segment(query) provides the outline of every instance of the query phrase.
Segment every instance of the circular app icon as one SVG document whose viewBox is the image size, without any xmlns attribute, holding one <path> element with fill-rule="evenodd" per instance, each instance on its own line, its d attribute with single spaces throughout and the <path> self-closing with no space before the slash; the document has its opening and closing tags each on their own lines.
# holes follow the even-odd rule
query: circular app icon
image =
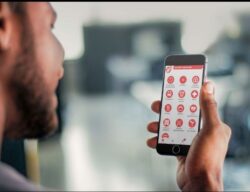
<svg viewBox="0 0 250 192">
<path fill-rule="evenodd" d="M 173 76 L 169 76 L 167 79 L 167 81 L 170 85 L 171 84 L 174 82 L 174 77 Z"/>
<path fill-rule="evenodd" d="M 187 79 L 187 77 L 185 76 L 181 76 L 180 79 L 180 83 L 182 84 L 186 83 Z"/>
<path fill-rule="evenodd" d="M 181 104 L 177 106 L 177 111 L 181 113 L 182 112 L 184 111 L 184 105 Z"/>
<path fill-rule="evenodd" d="M 171 90 L 167 90 L 166 95 L 167 98 L 171 98 L 173 95 L 173 91 Z"/>
<path fill-rule="evenodd" d="M 184 90 L 180 90 L 178 93 L 179 98 L 184 98 L 185 96 L 185 91 Z"/>
<path fill-rule="evenodd" d="M 193 98 L 197 98 L 199 94 L 197 90 L 193 90 L 191 93 L 191 97 Z"/>
<path fill-rule="evenodd" d="M 194 128 L 196 124 L 196 121 L 194 119 L 190 119 L 189 122 L 189 126 L 190 128 Z"/>
<path fill-rule="evenodd" d="M 197 105 L 193 104 L 190 106 L 190 110 L 193 114 L 194 113 L 197 111 Z"/>
<path fill-rule="evenodd" d="M 176 125 L 179 129 L 183 124 L 183 120 L 181 119 L 177 119 L 176 121 Z"/>
<path fill-rule="evenodd" d="M 170 125 L 170 119 L 166 118 L 165 120 L 164 118 L 163 124 L 166 128 L 167 127 Z"/>
<path fill-rule="evenodd" d="M 199 83 L 199 77 L 198 76 L 194 76 L 192 79 L 192 82 L 195 84 Z"/>
<path fill-rule="evenodd" d="M 165 110 L 166 112 L 170 112 L 172 110 L 172 106 L 170 104 L 166 104 L 165 106 Z"/>
<path fill-rule="evenodd" d="M 163 133 L 161 136 L 163 142 L 164 140 L 169 138 L 169 134 L 168 133 Z"/>
</svg>

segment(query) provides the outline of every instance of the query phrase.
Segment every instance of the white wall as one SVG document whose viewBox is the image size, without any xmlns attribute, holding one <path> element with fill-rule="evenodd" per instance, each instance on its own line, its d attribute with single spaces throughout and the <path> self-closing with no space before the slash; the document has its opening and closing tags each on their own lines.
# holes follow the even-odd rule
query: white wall
<svg viewBox="0 0 250 192">
<path fill-rule="evenodd" d="M 197 2 L 118 2 L 53 2 L 52 5 L 58 13 L 58 20 L 55 26 L 54 32 L 65 47 L 66 53 L 66 59 L 78 58 L 84 51 L 82 35 L 82 25 L 87 25 L 95 21 L 104 22 L 123 23 L 138 22 L 152 20 L 178 20 L 182 21 L 184 25 L 182 42 L 184 50 L 191 53 L 194 52 L 203 52 L 216 38 L 225 26 L 232 25 L 233 20 L 232 18 L 235 12 L 244 11 L 250 11 L 250 3 L 248 2 Z"/>
</svg>

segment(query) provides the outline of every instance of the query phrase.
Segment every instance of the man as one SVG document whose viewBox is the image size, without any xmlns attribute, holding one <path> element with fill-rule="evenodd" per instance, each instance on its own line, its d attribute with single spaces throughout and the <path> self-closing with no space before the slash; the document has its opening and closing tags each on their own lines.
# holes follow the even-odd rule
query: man
<svg viewBox="0 0 250 192">
<path fill-rule="evenodd" d="M 57 126 L 58 122 L 55 110 L 57 105 L 57 101 L 55 92 L 58 82 L 63 75 L 63 70 L 62 65 L 64 56 L 64 52 L 61 45 L 53 34 L 52 29 L 56 19 L 56 15 L 49 3 L 44 2 L 34 3 L 30 2 L 16 3 L 12 3 L 0 2 L 0 144 L 2 141 L 3 137 L 15 139 L 32 138 L 40 138 L 52 133 Z M 201 101 L 204 124 L 203 129 L 194 142 L 187 157 L 188 158 L 178 157 L 179 165 L 177 181 L 182 190 L 223 190 L 221 176 L 223 163 L 230 134 L 229 128 L 220 121 L 213 96 L 211 86 L 208 82 L 202 89 L 202 94 Z M 8 166 L 0 163 L 0 190 L 8 191 L 34 191 L 43 190 L 41 187 L 33 185 Z M 152 132 L 157 132 L 157 123 L 150 123 L 148 129 Z M 154 148 L 156 144 L 156 138 L 148 140 L 148 145 Z M 153 103 L 153 110 L 159 113 L 159 102 Z"/>
<path fill-rule="evenodd" d="M 223 170 L 223 166 L 227 150 L 229 141 L 231 134 L 231 129 L 225 124 L 221 121 L 217 110 L 217 106 L 216 102 L 214 98 L 214 85 L 210 82 L 206 82 L 202 87 L 200 97 L 200 103 L 203 120 L 203 126 L 199 134 L 195 137 L 188 153 L 187 157 L 177 157 L 178 161 L 177 179 L 177 183 L 179 187 L 182 191 L 223 191 L 223 181 L 222 176 Z M 152 122 L 148 124 L 148 130 L 153 133 L 158 133 L 158 122 Z M 157 137 L 153 137 L 147 141 L 148 146 L 155 149 L 157 142 Z M 158 114 L 160 110 L 160 101 L 157 101 L 152 104 L 152 110 Z"/>
<path fill-rule="evenodd" d="M 0 144 L 2 142 L 3 137 L 14 139 L 31 138 L 40 138 L 52 133 L 57 126 L 58 122 L 56 114 L 57 100 L 55 92 L 58 82 L 63 77 L 63 69 L 62 65 L 64 57 L 64 51 L 61 45 L 53 34 L 52 30 L 56 19 L 56 15 L 49 3 L 28 3 L 24 2 L 20 3 L 11 2 L 13 3 L 0 2 Z M 36 191 L 40 188 L 31 184 L 13 170 L 6 165 L 0 164 L 0 190 L 8 190 L 15 191 L 19 190 L 26 191 Z"/>
</svg>

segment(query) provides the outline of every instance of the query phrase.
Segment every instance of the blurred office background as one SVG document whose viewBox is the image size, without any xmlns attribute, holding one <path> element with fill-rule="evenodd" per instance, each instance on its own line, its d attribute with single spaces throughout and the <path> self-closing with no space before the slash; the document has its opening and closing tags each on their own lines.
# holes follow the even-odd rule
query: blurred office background
<svg viewBox="0 0 250 192">
<path fill-rule="evenodd" d="M 51 138 L 39 141 L 25 141 L 19 150 L 25 162 L 20 168 L 16 158 L 5 160 L 17 164 L 16 168 L 29 178 L 46 186 L 63 190 L 144 190 L 178 190 L 175 179 L 177 163 L 175 158 L 161 156 L 146 146 L 146 139 L 153 136 L 146 131 L 147 122 L 158 120 L 158 116 L 150 110 L 151 102 L 160 98 L 164 57 L 171 54 L 205 53 L 208 58 L 208 78 L 216 83 L 216 95 L 222 119 L 232 127 L 232 136 L 224 169 L 224 178 L 225 190 L 239 191 L 250 190 L 250 80 L 250 3 L 244 2 L 207 2 L 201 3 L 193 2 L 189 3 L 181 2 L 89 2 L 54 2 L 52 4 L 58 14 L 58 20 L 55 26 L 54 32 L 65 48 L 66 56 L 64 65 L 65 75 L 58 89 L 59 102 L 58 113 L 60 121 L 58 132 Z M 6 154 L 9 154 L 8 148 L 4 148 Z M 12 145 L 7 141 L 6 146 Z"/>
</svg>

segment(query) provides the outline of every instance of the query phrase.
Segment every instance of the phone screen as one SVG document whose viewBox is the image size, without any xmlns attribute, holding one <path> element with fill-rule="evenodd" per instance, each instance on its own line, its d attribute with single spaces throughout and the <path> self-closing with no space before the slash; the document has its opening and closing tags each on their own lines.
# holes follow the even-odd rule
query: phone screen
<svg viewBox="0 0 250 192">
<path fill-rule="evenodd" d="M 199 99 L 200 89 L 202 85 L 203 79 L 203 75 L 204 65 L 166 65 L 165 67 L 164 84 L 162 96 L 162 102 L 158 143 L 163 144 L 191 145 L 193 139 L 199 131 L 200 123 L 200 114 Z"/>
</svg>

